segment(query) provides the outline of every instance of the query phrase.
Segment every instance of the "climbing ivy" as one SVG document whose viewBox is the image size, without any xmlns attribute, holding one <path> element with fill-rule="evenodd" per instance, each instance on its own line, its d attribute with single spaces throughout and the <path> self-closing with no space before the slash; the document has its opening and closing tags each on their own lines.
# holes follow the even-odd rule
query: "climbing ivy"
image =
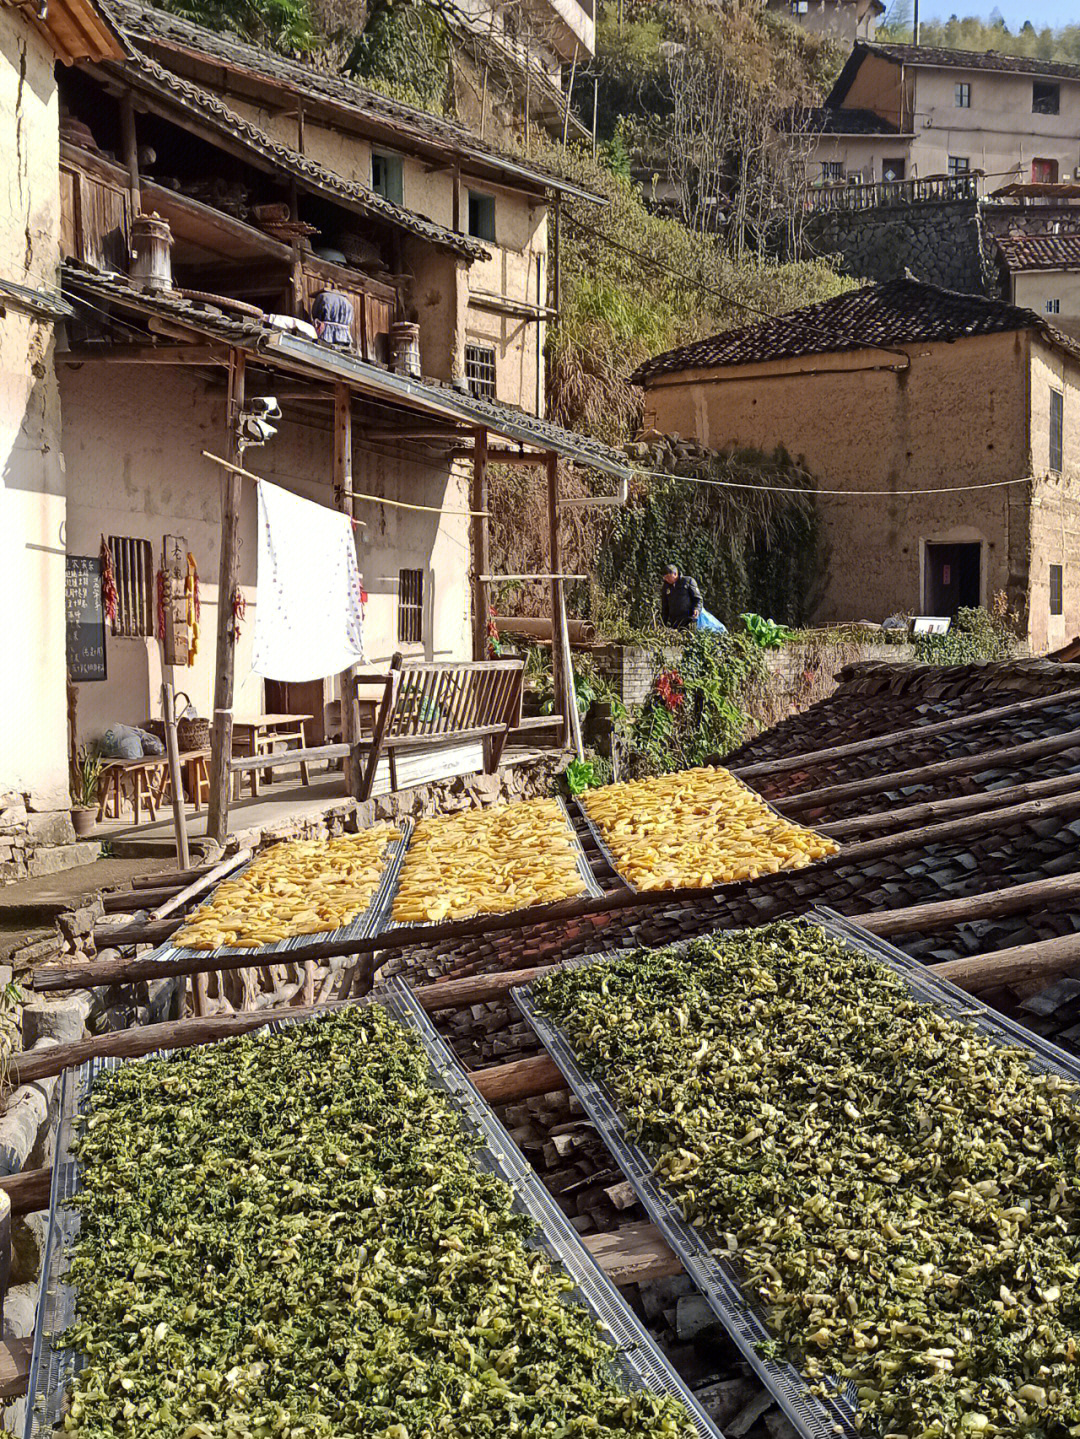
<svg viewBox="0 0 1080 1439">
<path fill-rule="evenodd" d="M 670 477 L 645 479 L 626 507 L 615 511 L 599 546 L 598 571 L 605 607 L 621 610 L 631 625 L 648 626 L 657 623 L 662 569 L 670 561 L 698 581 L 706 606 L 731 629 L 743 628 L 740 616 L 747 611 L 770 616 L 785 624 L 800 625 L 808 619 L 820 594 L 826 560 L 811 476 L 779 449 L 771 456 L 742 449 L 712 456 L 681 467 L 686 478 Z M 749 488 L 727 489 L 708 483 L 687 483 L 690 478 L 702 481 L 728 480 Z"/>
<path fill-rule="evenodd" d="M 423 0 L 374 0 L 362 35 L 358 38 L 345 66 L 348 71 L 397 98 L 435 113 L 446 113 L 450 83 L 450 45 L 445 21 L 435 7 Z"/>
</svg>

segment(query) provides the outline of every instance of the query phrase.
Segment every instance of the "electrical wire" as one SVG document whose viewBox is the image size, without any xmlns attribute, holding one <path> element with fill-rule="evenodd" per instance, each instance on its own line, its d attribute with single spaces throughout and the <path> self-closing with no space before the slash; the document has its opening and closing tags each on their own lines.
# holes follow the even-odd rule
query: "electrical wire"
<svg viewBox="0 0 1080 1439">
<path fill-rule="evenodd" d="M 964 493 L 1030 483 L 1037 477 L 1033 476 L 966 485 L 910 489 L 825 489 L 814 486 L 781 486 L 730 481 L 669 473 L 664 471 L 638 470 L 637 475 L 715 487 L 761 492 L 797 494 L 810 498 L 821 496 L 881 497 L 886 498 L 928 496 L 953 493 Z"/>
</svg>

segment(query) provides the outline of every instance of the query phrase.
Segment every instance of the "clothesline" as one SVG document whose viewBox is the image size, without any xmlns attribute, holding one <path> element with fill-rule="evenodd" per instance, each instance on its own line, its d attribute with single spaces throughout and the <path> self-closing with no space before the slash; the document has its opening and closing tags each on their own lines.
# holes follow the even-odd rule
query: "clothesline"
<svg viewBox="0 0 1080 1439">
<path fill-rule="evenodd" d="M 450 509 L 398 501 L 383 497 L 352 490 L 348 492 L 352 499 L 379 504 L 401 509 L 461 517 L 488 517 L 492 513 L 488 510 Z M 263 478 L 244 468 L 204 450 L 202 455 L 225 469 L 249 479 L 258 481 Z M 350 520 L 355 527 L 366 527 L 366 522 L 355 519 Z"/>
</svg>

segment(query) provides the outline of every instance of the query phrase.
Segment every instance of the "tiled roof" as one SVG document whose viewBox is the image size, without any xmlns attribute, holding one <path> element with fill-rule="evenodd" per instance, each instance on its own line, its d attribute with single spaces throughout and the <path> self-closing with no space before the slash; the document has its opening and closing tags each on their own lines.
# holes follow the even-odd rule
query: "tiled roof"
<svg viewBox="0 0 1080 1439">
<path fill-rule="evenodd" d="M 181 125 L 192 116 L 210 127 L 231 143 L 239 142 L 281 172 L 343 204 L 470 259 L 486 258 L 489 253 L 481 243 L 437 224 L 382 197 L 368 187 L 348 181 L 314 161 L 270 138 L 261 130 L 234 112 L 212 93 L 176 75 L 146 56 L 134 55 L 121 65 L 111 64 L 103 68 L 133 88 L 156 97 L 174 110 Z"/>
<path fill-rule="evenodd" d="M 625 455 L 589 437 L 582 436 L 535 415 L 474 396 L 449 385 L 402 376 L 349 353 L 280 331 L 262 320 L 187 300 L 175 292 L 149 294 L 135 290 L 123 276 L 101 273 L 69 259 L 62 273 L 64 293 L 75 300 L 86 299 L 99 316 L 104 305 L 116 305 L 142 316 L 157 315 L 206 337 L 243 349 L 272 364 L 276 354 L 298 368 L 346 382 L 358 391 L 390 403 L 399 402 L 449 421 L 487 429 L 512 443 L 551 450 L 576 463 L 598 469 L 622 479 L 630 476 L 636 467 Z"/>
<path fill-rule="evenodd" d="M 1032 235 L 998 237 L 996 243 L 1009 270 L 1013 272 L 1051 270 L 1080 269 L 1080 234 Z"/>
<path fill-rule="evenodd" d="M 872 55 L 900 64 L 970 71 L 975 70 L 1064 79 L 1080 79 L 1080 64 L 1029 58 L 992 50 L 970 51 L 939 47 L 857 41 L 826 101 L 830 107 L 842 104 L 864 59 Z"/>
<path fill-rule="evenodd" d="M 561 190 L 603 203 L 600 199 L 542 166 L 505 155 L 460 124 L 390 98 L 340 74 L 331 74 L 244 41 L 231 34 L 215 31 L 137 0 L 104 0 L 128 40 L 143 42 L 159 52 L 181 53 L 285 87 L 319 101 L 341 107 L 377 126 L 393 129 L 425 145 L 452 152 L 548 189 Z"/>
<path fill-rule="evenodd" d="M 900 132 L 895 125 L 868 109 L 823 106 L 792 112 L 791 119 L 793 128 L 810 133 L 845 135 L 874 135 L 897 136 Z"/>
<path fill-rule="evenodd" d="M 895 280 L 866 287 L 747 326 L 729 330 L 646 360 L 630 377 L 631 383 L 644 384 L 655 376 L 690 370 L 760 363 L 801 356 L 921 343 L 956 341 L 968 337 L 1036 328 L 1072 352 L 1075 343 L 1053 331 L 1037 314 L 1002 301 L 958 293 L 920 282 L 907 274 Z"/>
</svg>

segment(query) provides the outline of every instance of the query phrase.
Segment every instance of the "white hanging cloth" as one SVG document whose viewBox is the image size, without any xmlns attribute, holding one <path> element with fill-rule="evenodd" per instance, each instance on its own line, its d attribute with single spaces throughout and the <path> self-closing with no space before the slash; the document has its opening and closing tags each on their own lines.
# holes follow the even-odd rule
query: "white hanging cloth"
<svg viewBox="0 0 1080 1439">
<path fill-rule="evenodd" d="M 351 522 L 347 516 L 307 500 L 266 481 L 258 481 L 258 555 L 257 594 L 252 669 L 261 676 L 285 682 L 300 682 L 332 676 L 363 660 L 361 586 Z"/>
</svg>

